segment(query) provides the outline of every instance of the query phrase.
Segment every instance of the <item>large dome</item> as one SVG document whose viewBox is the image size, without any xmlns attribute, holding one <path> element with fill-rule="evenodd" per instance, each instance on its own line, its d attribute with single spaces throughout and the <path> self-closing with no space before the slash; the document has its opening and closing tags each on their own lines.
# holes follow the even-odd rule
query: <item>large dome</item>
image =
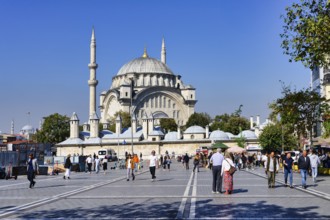
<svg viewBox="0 0 330 220">
<path fill-rule="evenodd" d="M 141 57 L 133 60 L 127 63 L 121 67 L 117 74 L 118 75 L 124 75 L 128 73 L 154 73 L 169 74 L 173 74 L 173 73 L 167 66 L 167 65 L 156 59 L 147 57 Z"/>
</svg>

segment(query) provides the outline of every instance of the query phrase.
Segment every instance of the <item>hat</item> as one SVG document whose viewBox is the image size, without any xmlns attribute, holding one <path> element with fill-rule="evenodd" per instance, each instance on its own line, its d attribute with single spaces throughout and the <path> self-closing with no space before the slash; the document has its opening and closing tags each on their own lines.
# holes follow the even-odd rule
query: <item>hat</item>
<svg viewBox="0 0 330 220">
<path fill-rule="evenodd" d="M 68 154 L 67 157 L 71 157 L 71 154 Z"/>
</svg>

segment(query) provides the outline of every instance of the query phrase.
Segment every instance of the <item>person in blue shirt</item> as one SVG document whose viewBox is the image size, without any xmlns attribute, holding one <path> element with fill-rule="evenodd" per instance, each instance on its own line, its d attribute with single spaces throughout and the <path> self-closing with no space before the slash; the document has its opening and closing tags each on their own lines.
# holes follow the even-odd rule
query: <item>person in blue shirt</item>
<svg viewBox="0 0 330 220">
<path fill-rule="evenodd" d="M 292 171 L 294 161 L 291 157 L 291 153 L 287 153 L 287 154 L 283 161 L 284 169 L 284 176 L 285 184 L 286 188 L 288 186 L 287 184 L 287 180 L 289 176 L 289 180 L 290 188 L 293 188 L 293 169 Z"/>
</svg>

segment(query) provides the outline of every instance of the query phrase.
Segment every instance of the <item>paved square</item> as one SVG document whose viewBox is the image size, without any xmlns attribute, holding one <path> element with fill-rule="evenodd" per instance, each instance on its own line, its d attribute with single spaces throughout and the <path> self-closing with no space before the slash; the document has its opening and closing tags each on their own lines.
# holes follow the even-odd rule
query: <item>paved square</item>
<svg viewBox="0 0 330 220">
<path fill-rule="evenodd" d="M 277 177 L 277 188 L 268 190 L 263 168 L 250 171 L 237 171 L 234 176 L 234 191 L 233 195 L 211 194 L 211 170 L 202 168 L 194 174 L 191 169 L 186 171 L 180 163 L 173 162 L 171 171 L 159 169 L 156 170 L 157 181 L 152 182 L 150 174 L 147 169 L 138 172 L 135 181 L 126 181 L 126 170 L 111 170 L 106 174 L 72 173 L 71 180 L 64 180 L 63 175 L 57 176 L 38 176 L 36 185 L 34 189 L 28 189 L 28 183 L 25 176 L 19 176 L 18 180 L 0 180 L 0 218 L 29 219 L 75 218 L 80 219 L 108 219 L 112 218 L 131 219 L 222 219 L 256 219 L 260 218 L 273 219 L 330 219 L 330 196 L 327 191 L 329 189 L 330 177 L 319 177 L 318 186 L 311 185 L 306 191 L 299 187 L 300 178 L 298 174 L 294 174 L 295 189 L 285 188 L 282 183 L 283 174 L 279 173 Z"/>
</svg>

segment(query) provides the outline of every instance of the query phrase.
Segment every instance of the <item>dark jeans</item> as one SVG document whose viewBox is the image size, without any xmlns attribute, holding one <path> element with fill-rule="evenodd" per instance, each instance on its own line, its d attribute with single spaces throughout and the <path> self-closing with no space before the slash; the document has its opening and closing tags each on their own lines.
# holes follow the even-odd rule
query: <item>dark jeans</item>
<svg viewBox="0 0 330 220">
<path fill-rule="evenodd" d="M 196 164 L 195 162 L 194 165 L 193 171 L 195 172 L 197 166 L 197 170 L 199 173 L 199 163 Z"/>
<path fill-rule="evenodd" d="M 88 166 L 88 172 L 91 172 L 92 164 L 93 163 L 89 163 L 87 164 Z"/>
<path fill-rule="evenodd" d="M 215 192 L 221 192 L 222 188 L 222 179 L 221 172 L 222 166 L 214 166 L 212 167 L 213 179 L 213 185 L 212 190 Z"/>
<path fill-rule="evenodd" d="M 156 178 L 155 173 L 156 167 L 149 167 L 150 172 L 152 176 L 152 179 L 155 179 Z"/>
<path fill-rule="evenodd" d="M 35 176 L 35 172 L 32 170 L 33 171 L 28 171 L 27 174 L 27 178 L 30 182 L 30 188 L 32 184 L 33 184 Z"/>
</svg>

